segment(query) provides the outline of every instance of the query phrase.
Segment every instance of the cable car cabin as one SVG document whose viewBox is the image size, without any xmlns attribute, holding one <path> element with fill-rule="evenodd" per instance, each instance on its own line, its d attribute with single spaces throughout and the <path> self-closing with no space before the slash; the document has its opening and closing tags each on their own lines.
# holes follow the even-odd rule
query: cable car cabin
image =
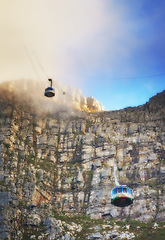
<svg viewBox="0 0 165 240">
<path fill-rule="evenodd" d="M 51 82 L 51 86 L 45 89 L 45 91 L 44 95 L 47 97 L 51 97 L 55 96 L 55 92 L 53 88 L 52 87 L 52 79 L 49 79 L 47 80 Z"/>
<path fill-rule="evenodd" d="M 51 87 L 49 87 L 45 89 L 45 91 L 44 95 L 47 97 L 51 97 L 55 96 L 55 92 L 53 88 Z"/>
<path fill-rule="evenodd" d="M 112 204 L 119 207 L 124 207 L 128 206 L 133 203 L 133 193 L 131 189 L 125 185 L 120 185 L 122 186 L 119 186 L 113 189 L 111 193 L 111 204 Z"/>
</svg>

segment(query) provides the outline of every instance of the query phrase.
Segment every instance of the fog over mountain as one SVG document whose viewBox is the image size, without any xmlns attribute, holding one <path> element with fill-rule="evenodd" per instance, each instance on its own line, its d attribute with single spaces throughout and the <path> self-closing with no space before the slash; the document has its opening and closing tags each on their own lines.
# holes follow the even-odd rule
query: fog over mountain
<svg viewBox="0 0 165 240">
<path fill-rule="evenodd" d="M 48 81 L 43 82 L 35 80 L 25 79 L 21 79 L 19 80 L 11 81 L 7 81 L 0 84 L 1 92 L 3 88 L 4 91 L 9 91 L 11 96 L 16 96 L 22 99 L 22 100 L 31 101 L 31 104 L 35 105 L 36 108 L 41 111 L 49 111 L 52 113 L 56 112 L 61 110 L 71 112 L 73 113 L 76 110 L 78 110 L 90 112 L 96 112 L 103 111 L 104 108 L 99 101 L 98 101 L 93 97 L 86 97 L 82 95 L 81 90 L 76 89 L 72 87 L 64 85 L 65 84 L 60 84 L 56 81 L 53 81 L 53 87 L 55 90 L 55 97 L 51 98 L 48 98 L 44 96 L 44 92 L 46 87 L 50 86 L 50 83 Z"/>
</svg>

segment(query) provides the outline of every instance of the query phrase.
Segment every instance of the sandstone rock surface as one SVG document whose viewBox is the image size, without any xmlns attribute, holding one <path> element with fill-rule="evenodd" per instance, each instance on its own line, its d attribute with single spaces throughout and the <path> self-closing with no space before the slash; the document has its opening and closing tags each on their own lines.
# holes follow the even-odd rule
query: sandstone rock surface
<svg viewBox="0 0 165 240">
<path fill-rule="evenodd" d="M 165 91 L 150 99 L 148 103 L 138 107 L 109 112 L 89 113 L 77 111 L 72 114 L 59 112 L 51 114 L 41 112 L 27 102 L 20 101 L 17 97 L 3 96 L 0 100 L 0 187 L 0 233 L 1 239 L 10 239 L 14 236 L 21 236 L 16 239 L 22 239 L 32 227 L 41 234 L 31 234 L 31 238 L 46 239 L 67 239 L 81 239 L 76 237 L 82 230 L 81 224 L 68 223 L 57 218 L 62 213 L 66 218 L 76 216 L 89 216 L 93 219 L 104 219 L 119 220 L 130 219 L 144 222 L 151 221 L 165 221 L 165 195 L 164 191 L 165 177 Z M 126 208 L 121 209 L 111 205 L 111 191 L 114 186 L 114 180 L 113 169 L 116 164 L 118 169 L 119 182 L 132 188 L 134 192 L 134 204 Z M 114 230 L 103 233 L 98 231 L 89 234 L 87 239 L 112 239 L 114 235 L 120 239 L 132 239 L 135 234 L 124 231 L 120 234 Z M 46 229 L 42 236 L 42 228 Z"/>
</svg>

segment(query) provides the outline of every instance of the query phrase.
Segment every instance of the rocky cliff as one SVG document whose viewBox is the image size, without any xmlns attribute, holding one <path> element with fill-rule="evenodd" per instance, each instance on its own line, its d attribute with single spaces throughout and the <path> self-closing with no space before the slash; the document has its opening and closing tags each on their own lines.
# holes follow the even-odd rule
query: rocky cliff
<svg viewBox="0 0 165 240">
<path fill-rule="evenodd" d="M 76 110 L 72 111 L 60 110 L 54 112 L 42 110 L 33 101 L 3 89 L 0 93 L 0 214 L 0 233 L 1 239 L 111 239 L 131 239 L 135 238 L 135 233 L 128 231 L 130 225 L 120 228 L 115 221 L 136 220 L 140 222 L 158 222 L 153 226 L 158 226 L 159 222 L 165 221 L 165 194 L 164 190 L 165 182 L 165 91 L 154 96 L 145 105 L 116 111 L 105 111 L 92 113 Z M 110 204 L 111 191 L 114 186 L 113 168 L 117 165 L 119 182 L 132 188 L 134 193 L 134 204 L 121 209 Z M 90 224 L 95 221 L 95 228 L 90 227 L 85 224 Z M 100 221 L 105 224 L 99 227 Z"/>
</svg>

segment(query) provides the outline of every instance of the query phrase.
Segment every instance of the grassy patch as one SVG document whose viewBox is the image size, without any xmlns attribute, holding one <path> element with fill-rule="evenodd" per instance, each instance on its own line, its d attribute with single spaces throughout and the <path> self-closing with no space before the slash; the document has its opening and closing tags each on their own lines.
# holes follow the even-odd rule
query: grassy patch
<svg viewBox="0 0 165 240">
<path fill-rule="evenodd" d="M 73 222 L 78 225 L 80 224 L 82 228 L 83 229 L 79 232 L 76 232 L 75 234 L 76 240 L 82 240 L 87 239 L 86 237 L 91 234 L 95 232 L 95 227 L 97 227 L 99 228 L 99 232 L 106 230 L 101 226 L 105 224 L 107 227 L 107 221 L 103 219 L 91 219 L 89 215 L 75 215 L 71 217 L 66 215 L 62 215 L 54 209 L 53 214 L 54 212 L 54 217 L 59 220 L 64 221 L 69 224 L 70 224 Z M 112 224 L 108 223 L 110 226 L 110 228 Z M 109 230 L 112 228 L 108 229 Z"/>
<path fill-rule="evenodd" d="M 22 238 L 23 240 L 27 240 L 32 239 L 29 237 L 34 236 L 33 240 L 34 239 L 38 239 L 38 237 L 42 234 L 40 233 L 44 233 L 45 232 L 43 226 L 35 227 L 29 226 L 31 227 L 25 226 L 23 226 L 23 230 L 24 229 Z"/>
<path fill-rule="evenodd" d="M 147 227 L 144 229 L 143 230 L 138 237 L 135 237 L 134 240 L 139 240 L 143 239 L 152 240 L 164 240 L 165 238 L 165 228 L 160 228 L 154 229 L 150 227 Z"/>
<path fill-rule="evenodd" d="M 135 236 L 134 240 L 140 240 L 144 239 L 151 240 L 164 240 L 165 238 L 165 227 L 164 229 L 165 222 L 162 222 L 158 223 L 158 227 L 156 228 L 154 228 L 154 222 L 150 222 L 144 223 L 146 222 L 141 222 L 133 220 L 127 220 L 123 222 L 121 221 L 117 221 L 116 223 L 120 226 L 130 225 L 129 226 L 129 231 L 134 233 L 135 235 Z"/>
</svg>

